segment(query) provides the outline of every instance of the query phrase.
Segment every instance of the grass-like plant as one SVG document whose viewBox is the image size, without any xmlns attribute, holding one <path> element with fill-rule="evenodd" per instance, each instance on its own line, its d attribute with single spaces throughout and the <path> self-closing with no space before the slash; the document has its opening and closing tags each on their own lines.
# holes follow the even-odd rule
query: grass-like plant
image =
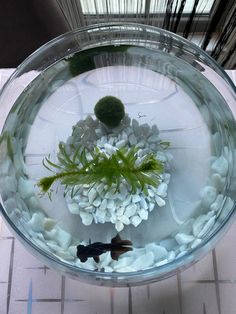
<svg viewBox="0 0 236 314">
<path fill-rule="evenodd" d="M 123 180 L 127 182 L 131 189 L 131 193 L 135 193 L 140 187 L 147 194 L 147 186 L 150 185 L 156 187 L 159 185 L 160 179 L 160 175 L 164 170 L 164 166 L 162 162 L 155 158 L 154 154 L 150 153 L 145 156 L 139 164 L 137 163 L 138 155 L 137 156 L 138 149 L 135 147 L 129 148 L 127 147 L 118 149 L 110 156 L 108 156 L 97 148 L 95 148 L 91 151 L 81 146 L 77 147 L 71 157 L 66 151 L 65 144 L 60 142 L 59 147 L 58 159 L 59 163 L 57 164 L 50 160 L 50 156 L 44 159 L 43 163 L 46 168 L 54 173 L 52 176 L 44 177 L 37 183 L 43 193 L 49 192 L 52 185 L 55 181 L 59 180 L 62 185 L 73 187 L 86 184 L 91 185 L 100 182 L 102 179 L 104 183 L 106 183 L 109 189 L 115 185 L 118 191 L 120 185 Z M 87 158 L 89 154 L 91 158 Z"/>
</svg>

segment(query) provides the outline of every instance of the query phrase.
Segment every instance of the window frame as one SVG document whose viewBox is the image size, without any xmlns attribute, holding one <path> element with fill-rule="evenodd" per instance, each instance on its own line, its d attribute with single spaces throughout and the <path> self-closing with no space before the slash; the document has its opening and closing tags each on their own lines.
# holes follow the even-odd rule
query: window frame
<svg viewBox="0 0 236 314">
<path fill-rule="evenodd" d="M 164 19 L 165 13 L 159 13 L 157 17 L 157 13 L 150 13 L 150 8 L 151 0 L 146 0 L 145 4 L 145 8 L 143 13 L 136 13 L 138 14 L 128 13 L 117 14 L 115 13 L 111 14 L 110 20 L 117 22 L 127 21 L 128 22 L 137 22 L 143 24 L 150 24 L 156 26 L 162 27 Z M 197 25 L 195 31 L 200 33 L 205 32 L 213 13 L 218 4 L 218 2 L 223 0 L 219 0 L 214 2 L 209 13 L 196 13 L 193 20 L 193 26 L 197 20 Z M 105 23 L 109 18 L 109 14 L 98 14 L 100 13 L 93 14 L 83 13 L 83 19 L 84 25 L 94 24 L 98 22 L 98 15 L 99 17 L 99 23 Z M 187 23 L 190 15 L 190 13 L 183 13 L 180 20 L 177 31 L 178 34 L 182 34 Z M 82 11 L 82 6 L 80 0 L 78 0 L 80 6 Z"/>
</svg>

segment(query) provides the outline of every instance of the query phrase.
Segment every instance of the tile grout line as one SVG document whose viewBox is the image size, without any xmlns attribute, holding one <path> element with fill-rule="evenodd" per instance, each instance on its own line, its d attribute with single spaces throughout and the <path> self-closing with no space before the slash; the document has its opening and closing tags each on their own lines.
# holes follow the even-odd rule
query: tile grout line
<svg viewBox="0 0 236 314">
<path fill-rule="evenodd" d="M 114 314 L 114 295 L 115 291 L 114 288 L 110 288 L 110 310 L 111 314 Z"/>
<path fill-rule="evenodd" d="M 149 284 L 145 287 L 147 287 L 147 297 L 149 301 L 150 299 L 150 285 Z"/>
<path fill-rule="evenodd" d="M 10 301 L 11 296 L 12 280 L 13 270 L 14 254 L 15 242 L 15 238 L 12 239 L 12 240 L 10 256 L 9 271 L 8 276 L 8 280 L 7 297 L 7 314 L 9 313 Z"/>
<path fill-rule="evenodd" d="M 183 314 L 183 309 L 182 294 L 182 287 L 181 278 L 181 274 L 179 270 L 177 273 L 177 278 L 178 294 L 178 298 L 179 304 L 180 314 Z"/>
<path fill-rule="evenodd" d="M 27 314 L 32 314 L 32 306 L 33 300 L 32 296 L 33 292 L 32 287 L 32 280 L 31 278 L 30 283 L 28 294 L 27 310 Z"/>
<path fill-rule="evenodd" d="M 204 302 L 203 304 L 203 314 L 207 314 L 206 310 L 206 306 Z"/>
<path fill-rule="evenodd" d="M 64 314 L 65 304 L 65 277 L 63 274 L 61 277 L 61 314 Z"/>
<path fill-rule="evenodd" d="M 212 257 L 214 273 L 215 283 L 216 296 L 217 302 L 218 313 L 221 314 L 222 314 L 221 311 L 221 302 L 220 298 L 219 283 L 219 279 L 217 265 L 216 252 L 214 248 L 212 251 Z"/>
<path fill-rule="evenodd" d="M 129 287 L 128 296 L 128 312 L 129 314 L 133 314 L 132 305 L 132 292 L 131 287 Z"/>
</svg>

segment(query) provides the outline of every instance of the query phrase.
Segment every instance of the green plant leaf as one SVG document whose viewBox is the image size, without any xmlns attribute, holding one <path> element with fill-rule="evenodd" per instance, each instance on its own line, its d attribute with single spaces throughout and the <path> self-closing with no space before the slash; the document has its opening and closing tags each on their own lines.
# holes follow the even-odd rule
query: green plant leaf
<svg viewBox="0 0 236 314">
<path fill-rule="evenodd" d="M 130 187 L 131 192 L 135 193 L 137 189 L 141 189 L 147 193 L 147 186 L 149 185 L 157 187 L 160 181 L 160 174 L 164 172 L 164 164 L 155 157 L 153 153 L 147 154 L 138 165 L 137 161 L 138 157 L 137 155 L 138 149 L 136 146 L 131 148 L 125 147 L 118 149 L 109 157 L 103 152 L 96 148 L 91 151 L 81 146 L 77 147 L 71 158 L 66 151 L 65 144 L 60 143 L 58 157 L 59 164 L 56 164 L 47 157 L 44 159 L 43 164 L 46 168 L 55 174 L 51 176 L 42 178 L 38 183 L 38 185 L 42 191 L 44 193 L 48 192 L 55 181 L 59 181 L 67 187 L 72 187 L 72 195 L 76 195 L 76 190 L 78 193 L 78 185 L 90 184 L 89 185 L 98 183 L 102 180 L 111 188 L 115 183 L 117 191 L 121 183 L 124 179 Z M 87 156 L 88 152 L 91 156 L 93 160 L 88 160 Z"/>
</svg>

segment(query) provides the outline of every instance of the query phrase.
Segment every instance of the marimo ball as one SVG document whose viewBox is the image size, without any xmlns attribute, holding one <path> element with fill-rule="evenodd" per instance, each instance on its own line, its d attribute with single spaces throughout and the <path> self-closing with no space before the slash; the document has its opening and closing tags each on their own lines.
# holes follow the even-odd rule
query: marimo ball
<svg viewBox="0 0 236 314">
<path fill-rule="evenodd" d="M 124 107 L 123 103 L 117 98 L 113 96 L 105 96 L 98 101 L 95 106 L 94 111 L 97 118 L 99 120 L 109 127 L 116 127 L 119 125 L 125 114 Z"/>
</svg>

